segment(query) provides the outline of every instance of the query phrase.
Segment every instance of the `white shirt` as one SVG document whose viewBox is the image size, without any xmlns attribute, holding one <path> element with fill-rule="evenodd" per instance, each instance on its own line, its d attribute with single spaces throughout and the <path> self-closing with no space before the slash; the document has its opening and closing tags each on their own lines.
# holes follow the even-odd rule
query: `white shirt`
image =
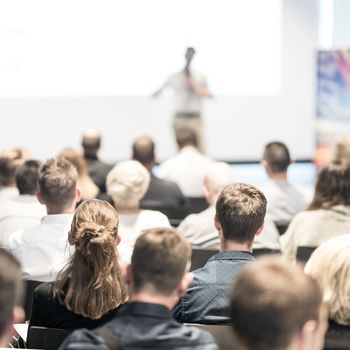
<svg viewBox="0 0 350 350">
<path fill-rule="evenodd" d="M 284 225 L 288 224 L 293 218 L 296 214 L 306 209 L 308 203 L 302 191 L 295 186 L 290 183 L 286 180 L 276 180 L 270 179 L 263 187 L 262 185 L 262 190 L 265 195 L 267 199 L 267 211 L 272 220 L 277 224 Z"/>
<path fill-rule="evenodd" d="M 214 224 L 215 209 L 215 205 L 212 205 L 203 211 L 197 214 L 192 214 L 186 217 L 181 223 L 178 228 L 178 231 L 182 233 L 189 241 L 194 248 L 207 249 L 220 249 L 220 240 Z M 279 234 L 275 225 L 269 217 L 265 218 L 263 231 L 255 237 L 253 244 L 253 248 L 263 248 L 279 250 L 280 249 Z"/>
<path fill-rule="evenodd" d="M 17 231 L 33 227 L 39 224 L 41 220 L 46 214 L 46 207 L 39 202 L 35 195 L 19 195 L 12 200 L 0 201 L 0 246 L 4 246 L 11 234 Z"/>
<path fill-rule="evenodd" d="M 121 262 L 130 262 L 132 254 L 136 239 L 141 235 L 142 231 L 148 229 L 158 227 L 171 227 L 168 219 L 165 215 L 158 211 L 148 210 L 141 210 L 137 213 L 126 214 L 124 213 L 119 213 L 119 230 L 118 230 L 121 240 L 121 242 L 118 248 L 119 253 Z"/>
<path fill-rule="evenodd" d="M 206 174 L 210 165 L 212 164 L 213 160 L 203 155 L 193 146 L 187 146 L 182 149 L 174 156 L 166 160 L 160 164 L 157 174 L 158 177 L 177 183 L 184 195 L 188 197 L 204 197 L 204 192 L 203 187 L 205 174 Z"/>
<path fill-rule="evenodd" d="M 200 113 L 201 109 L 201 101 L 202 97 L 191 89 L 188 82 L 189 77 L 187 77 L 184 71 L 181 71 L 176 73 L 169 76 L 165 82 L 164 87 L 171 87 L 174 92 L 174 108 L 176 112 L 189 113 Z M 200 86 L 206 87 L 207 83 L 206 79 L 203 74 L 197 71 L 191 71 L 191 75 L 190 79 Z"/>
<path fill-rule="evenodd" d="M 0 201 L 5 200 L 9 200 L 13 199 L 19 195 L 19 191 L 18 191 L 17 187 L 1 187 L 0 190 Z"/>
<path fill-rule="evenodd" d="M 48 215 L 43 218 L 38 226 L 24 230 L 19 231 L 11 235 L 6 245 L 8 250 L 20 261 L 22 269 L 22 277 L 27 280 L 34 280 L 46 282 L 54 280 L 58 272 L 64 267 L 72 253 L 74 252 L 74 248 L 68 244 L 68 232 L 70 231 L 73 214 L 59 214 L 57 215 Z"/>
</svg>

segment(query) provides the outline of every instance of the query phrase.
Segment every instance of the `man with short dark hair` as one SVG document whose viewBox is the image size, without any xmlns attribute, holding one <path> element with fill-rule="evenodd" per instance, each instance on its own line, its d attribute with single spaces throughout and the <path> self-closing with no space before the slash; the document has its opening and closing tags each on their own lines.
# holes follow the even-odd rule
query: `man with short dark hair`
<svg viewBox="0 0 350 350">
<path fill-rule="evenodd" d="M 40 202 L 46 206 L 47 216 L 43 217 L 40 224 L 32 228 L 18 231 L 11 235 L 6 245 L 11 252 L 16 256 L 21 263 L 22 267 L 22 275 L 24 279 L 42 281 L 52 281 L 66 263 L 72 252 L 70 247 L 67 243 L 68 234 L 75 209 L 76 203 L 80 198 L 80 194 L 76 187 L 77 179 L 77 172 L 74 166 L 70 162 L 63 158 L 56 158 L 47 160 L 40 168 L 38 177 L 39 191 L 37 195 Z"/>
<path fill-rule="evenodd" d="M 81 143 L 83 150 L 83 155 L 86 161 L 87 166 L 88 170 L 90 176 L 94 182 L 99 188 L 101 194 L 106 193 L 106 187 L 105 183 L 108 172 L 112 169 L 113 166 L 103 162 L 99 159 L 98 154 L 99 150 L 101 146 L 101 135 L 99 131 L 92 129 L 88 129 L 83 134 Z"/>
<path fill-rule="evenodd" d="M 177 183 L 184 195 L 188 197 L 204 197 L 203 185 L 205 174 L 213 161 L 199 152 L 197 146 L 197 139 L 195 133 L 190 129 L 179 129 L 176 136 L 178 149 L 178 153 L 172 157 L 171 157 L 160 164 L 158 174 L 159 177 Z"/>
<path fill-rule="evenodd" d="M 183 218 L 187 213 L 187 201 L 177 184 L 171 181 L 164 180 L 159 178 L 152 173 L 152 169 L 156 165 L 155 154 L 155 145 L 152 139 L 148 137 L 140 137 L 134 141 L 132 148 L 133 153 L 131 158 L 138 161 L 147 169 L 151 176 L 150 179 L 150 183 L 147 191 L 140 203 L 141 208 L 145 209 L 158 210 L 162 212 L 170 218 L 179 219 Z"/>
<path fill-rule="evenodd" d="M 322 296 L 316 283 L 308 276 L 304 274 L 301 268 L 292 265 L 278 257 L 264 257 L 244 267 L 235 281 L 230 299 L 230 311 L 233 328 L 238 339 L 244 349 L 251 350 L 263 350 L 267 349 L 274 350 L 323 350 L 323 340 L 327 326 L 325 310 L 321 310 Z"/>
<path fill-rule="evenodd" d="M 262 161 L 261 161 L 269 178 L 268 183 L 262 187 L 264 193 L 268 200 L 267 212 L 273 221 L 278 225 L 288 225 L 292 218 L 299 212 L 305 209 L 307 205 L 306 200 L 302 192 L 288 181 L 287 176 L 287 170 L 292 161 L 287 146 L 281 142 L 271 142 L 265 146 Z"/>
<path fill-rule="evenodd" d="M 21 279 L 21 270 L 20 265 L 16 259 L 9 253 L 5 250 L 0 248 L 0 347 L 8 348 L 8 343 L 14 332 L 13 325 L 24 321 L 24 310 L 20 307 L 23 297 L 23 283 Z"/>
<path fill-rule="evenodd" d="M 35 160 L 28 160 L 16 170 L 15 176 L 16 184 L 19 191 L 19 195 L 11 200 L 0 202 L 0 245 L 4 245 L 11 234 L 19 230 L 26 229 L 38 225 L 42 217 L 45 216 L 45 208 L 38 200 L 36 196 L 38 191 L 38 174 L 41 163 Z"/>
<path fill-rule="evenodd" d="M 260 234 L 263 229 L 266 210 L 266 199 L 262 192 L 252 185 L 236 183 L 225 187 L 219 196 L 216 203 L 215 226 L 219 234 L 221 251 L 213 256 L 202 268 L 194 271 L 194 279 L 186 294 L 180 301 L 174 310 L 175 318 L 181 322 L 215 324 L 228 322 L 227 305 L 228 307 L 227 290 L 231 283 L 246 263 L 254 260 L 252 253 L 253 242 L 256 235 Z"/>
<path fill-rule="evenodd" d="M 80 350 L 91 349 L 108 350 L 107 343 L 113 343 L 115 348 L 120 348 L 124 350 L 133 349 L 179 349 L 218 350 L 211 336 L 205 331 L 183 325 L 172 319 L 170 311 L 177 302 L 179 298 L 185 294 L 188 285 L 192 278 L 192 274 L 186 272 L 189 266 L 191 251 L 190 245 L 176 230 L 168 228 L 154 228 L 146 231 L 137 239 L 130 264 L 126 272 L 126 278 L 129 288 L 129 302 L 121 306 L 115 318 L 104 326 L 94 331 L 85 329 L 76 331 L 63 343 L 60 350 Z"/>
</svg>

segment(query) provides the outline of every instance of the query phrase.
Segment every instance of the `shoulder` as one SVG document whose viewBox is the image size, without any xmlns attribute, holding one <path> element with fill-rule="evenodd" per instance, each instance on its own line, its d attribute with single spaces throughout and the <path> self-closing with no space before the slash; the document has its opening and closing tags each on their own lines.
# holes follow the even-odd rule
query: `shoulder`
<svg viewBox="0 0 350 350">
<path fill-rule="evenodd" d="M 141 220 L 142 220 L 153 222 L 151 223 L 155 225 L 160 224 L 169 224 L 169 220 L 166 215 L 158 211 L 154 210 L 143 210 L 140 212 L 140 216 Z"/>
<path fill-rule="evenodd" d="M 92 331 L 85 329 L 80 329 L 73 332 L 63 343 L 60 348 L 60 350 L 88 350 L 92 349 L 97 350 L 110 350 L 102 338 L 96 334 Z"/>
<path fill-rule="evenodd" d="M 15 232 L 12 234 L 11 235 L 7 241 L 6 246 L 9 248 L 7 249 L 13 250 L 24 243 L 24 230 L 20 230 L 20 231 Z"/>
<path fill-rule="evenodd" d="M 47 283 L 42 283 L 36 288 L 34 292 L 34 296 L 39 299 L 49 299 L 53 298 L 53 282 L 45 282 Z"/>
</svg>

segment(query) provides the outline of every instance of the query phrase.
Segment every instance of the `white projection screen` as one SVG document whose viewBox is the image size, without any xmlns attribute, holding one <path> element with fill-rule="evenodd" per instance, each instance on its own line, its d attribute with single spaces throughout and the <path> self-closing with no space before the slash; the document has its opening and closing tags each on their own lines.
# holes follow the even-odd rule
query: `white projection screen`
<svg viewBox="0 0 350 350">
<path fill-rule="evenodd" d="M 310 158 L 313 147 L 313 52 L 316 41 L 317 17 L 315 1 L 288 0 L 62 0 L 0 0 L 0 116 L 5 123 L 0 132 L 0 148 L 22 145 L 32 150 L 34 156 L 44 158 L 56 153 L 64 146 L 78 147 L 81 132 L 88 127 L 98 127 L 104 135 L 103 156 L 109 160 L 128 158 L 131 141 L 137 136 L 147 134 L 156 139 L 159 158 L 168 157 L 175 149 L 171 127 L 172 119 L 172 96 L 170 92 L 157 99 L 151 98 L 151 94 L 162 84 L 168 75 L 182 68 L 184 51 L 187 46 L 194 46 L 197 51 L 193 67 L 205 73 L 215 98 L 203 104 L 203 115 L 206 131 L 207 153 L 212 157 L 229 160 L 251 160 L 259 158 L 262 145 L 271 139 L 282 139 L 288 143 L 297 158 Z M 292 135 L 302 121 L 305 142 L 299 135 Z"/>
</svg>

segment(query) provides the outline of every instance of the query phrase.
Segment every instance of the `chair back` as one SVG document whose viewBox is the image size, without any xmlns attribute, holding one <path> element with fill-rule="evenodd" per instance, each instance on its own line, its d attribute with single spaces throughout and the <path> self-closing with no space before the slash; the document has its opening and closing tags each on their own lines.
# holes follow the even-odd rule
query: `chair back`
<svg viewBox="0 0 350 350">
<path fill-rule="evenodd" d="M 265 255 L 277 254 L 281 254 L 281 251 L 276 249 L 262 248 L 255 248 L 254 250 L 253 248 L 253 253 L 254 257 L 257 257 Z"/>
<path fill-rule="evenodd" d="M 304 264 L 306 264 L 312 254 L 317 247 L 305 246 L 298 246 L 297 251 L 297 257 L 296 255 L 297 261 L 298 261 Z"/>
<path fill-rule="evenodd" d="M 43 282 L 37 281 L 25 280 L 27 281 L 24 281 L 25 286 L 25 290 L 24 309 L 26 318 L 24 319 L 29 320 L 31 316 L 31 312 L 33 299 L 34 290 Z"/>
<path fill-rule="evenodd" d="M 276 224 L 276 227 L 280 235 L 282 235 L 287 231 L 289 224 L 289 223 L 284 225 L 278 224 Z"/>
<path fill-rule="evenodd" d="M 204 266 L 209 259 L 214 255 L 220 251 L 216 250 L 196 249 L 193 249 L 192 252 L 191 263 L 191 267 L 190 271 L 193 271 L 200 268 Z"/>
<path fill-rule="evenodd" d="M 234 335 L 232 328 L 230 325 L 209 325 L 195 324 L 190 325 L 205 330 L 210 333 L 213 337 L 215 341 L 218 346 L 219 350 L 239 350 L 238 342 L 235 336 Z"/>
<path fill-rule="evenodd" d="M 208 204 L 205 198 L 206 197 L 188 197 L 189 212 L 192 213 L 198 213 L 208 208 Z"/>
<path fill-rule="evenodd" d="M 27 340 L 27 348 L 38 349 L 53 350 L 57 350 L 66 337 L 71 333 L 71 331 L 60 329 L 33 326 L 29 328 Z"/>
</svg>

